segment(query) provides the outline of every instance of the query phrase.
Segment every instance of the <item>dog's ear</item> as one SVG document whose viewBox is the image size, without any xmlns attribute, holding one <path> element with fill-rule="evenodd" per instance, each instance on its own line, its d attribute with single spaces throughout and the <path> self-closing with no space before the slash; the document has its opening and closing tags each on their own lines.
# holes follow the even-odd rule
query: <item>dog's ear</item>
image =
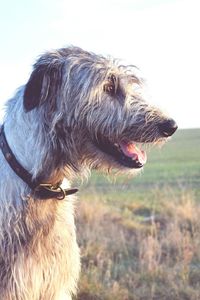
<svg viewBox="0 0 200 300">
<path fill-rule="evenodd" d="M 31 75 L 30 78 L 25 87 L 24 94 L 24 107 L 27 112 L 39 106 L 48 101 L 49 106 L 50 106 L 52 110 L 54 106 L 55 108 L 56 103 L 56 99 L 58 90 L 61 84 L 61 73 L 62 71 L 59 65 L 40 65 L 36 66 Z"/>
</svg>

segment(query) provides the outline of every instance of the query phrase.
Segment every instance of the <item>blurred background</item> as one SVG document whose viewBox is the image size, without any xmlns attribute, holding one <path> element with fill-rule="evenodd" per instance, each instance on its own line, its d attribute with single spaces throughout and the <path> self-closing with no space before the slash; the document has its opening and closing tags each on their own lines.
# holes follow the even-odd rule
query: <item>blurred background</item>
<svg viewBox="0 0 200 300">
<path fill-rule="evenodd" d="M 199 86 L 200 54 L 199 30 L 200 26 L 200 5 L 198 0 L 77 0 L 70 1 L 66 0 L 10 0 L 4 1 L 0 0 L 0 30 L 1 44 L 0 69 L 0 123 L 3 119 L 5 101 L 11 97 L 19 86 L 25 84 L 30 74 L 32 65 L 39 55 L 48 50 L 70 45 L 78 46 L 93 52 L 118 58 L 126 63 L 137 65 L 146 81 L 148 100 L 161 108 L 177 121 L 180 128 L 169 143 L 161 149 L 153 149 L 149 154 L 149 161 L 141 175 L 134 179 L 123 177 L 116 178 L 112 175 L 108 178 L 101 174 L 94 172 L 88 182 L 76 184 L 81 185 L 77 207 L 77 216 L 78 238 L 82 255 L 82 270 L 78 299 L 85 300 L 114 300 L 182 299 L 195 300 L 200 299 L 200 223 L 199 219 L 200 181 L 200 90 Z"/>
<path fill-rule="evenodd" d="M 40 53 L 50 49 L 62 47 L 72 44 L 97 53 L 114 56 L 139 67 L 147 81 L 153 103 L 157 104 L 174 116 L 180 128 L 199 127 L 200 123 L 198 112 L 200 93 L 199 84 L 200 54 L 199 31 L 200 26 L 199 9 L 199 0 L 193 0 L 86 0 L 82 1 L 78 0 L 37 0 L 31 1 L 21 0 L 17 1 L 11 0 L 5 1 L 1 0 L 0 19 L 1 46 L 0 69 L 0 102 L 2 103 L 13 94 L 16 88 L 26 82 L 31 70 L 31 66 Z"/>
</svg>

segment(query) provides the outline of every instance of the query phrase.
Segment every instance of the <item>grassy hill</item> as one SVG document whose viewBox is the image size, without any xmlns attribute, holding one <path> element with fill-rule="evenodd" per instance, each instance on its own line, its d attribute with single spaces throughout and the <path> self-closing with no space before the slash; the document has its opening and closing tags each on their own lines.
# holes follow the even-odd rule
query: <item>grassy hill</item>
<svg viewBox="0 0 200 300">
<path fill-rule="evenodd" d="M 172 300 L 200 300 L 200 180 L 200 129 L 189 129 L 187 130 L 179 130 L 170 141 L 160 149 L 156 148 L 151 150 L 148 156 L 148 162 L 143 173 L 136 178 L 119 177 L 112 182 L 107 179 L 104 175 L 94 172 L 91 179 L 80 188 L 80 200 L 77 205 L 77 217 L 78 237 L 82 258 L 82 272 L 78 300 Z"/>
</svg>

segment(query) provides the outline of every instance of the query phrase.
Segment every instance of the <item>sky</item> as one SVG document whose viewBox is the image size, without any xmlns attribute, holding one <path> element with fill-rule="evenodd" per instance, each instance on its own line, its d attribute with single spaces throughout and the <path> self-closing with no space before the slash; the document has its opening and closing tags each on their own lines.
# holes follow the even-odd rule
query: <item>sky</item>
<svg viewBox="0 0 200 300">
<path fill-rule="evenodd" d="M 0 38 L 1 44 L 0 67 L 0 106 L 2 107 L 6 100 L 10 98 L 19 86 L 26 83 L 30 74 L 32 65 L 40 54 L 48 50 L 70 45 L 74 45 L 93 52 L 118 58 L 127 63 L 137 65 L 146 81 L 148 93 L 148 101 L 158 106 L 176 120 L 180 128 L 200 128 L 200 4 L 200 0 L 71 0 L 0 0 Z M 0 119 L 4 113 L 1 108 Z"/>
</svg>

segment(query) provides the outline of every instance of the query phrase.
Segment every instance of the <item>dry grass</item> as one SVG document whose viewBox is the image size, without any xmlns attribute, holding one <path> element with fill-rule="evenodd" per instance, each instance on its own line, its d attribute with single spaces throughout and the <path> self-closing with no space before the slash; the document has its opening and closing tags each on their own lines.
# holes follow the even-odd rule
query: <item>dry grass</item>
<svg viewBox="0 0 200 300">
<path fill-rule="evenodd" d="M 94 194 L 94 201 L 81 200 L 78 209 L 79 213 L 77 217 L 78 227 L 78 237 L 82 255 L 82 274 L 78 299 L 85 300 L 137 300 L 162 300 L 175 299 L 186 300 L 200 300 L 200 207 L 192 195 L 185 192 L 179 197 L 175 196 L 171 190 L 155 191 L 155 196 L 160 208 L 156 210 L 151 210 L 142 203 L 141 207 L 132 203 L 124 204 L 123 209 L 106 204 Z"/>
</svg>

